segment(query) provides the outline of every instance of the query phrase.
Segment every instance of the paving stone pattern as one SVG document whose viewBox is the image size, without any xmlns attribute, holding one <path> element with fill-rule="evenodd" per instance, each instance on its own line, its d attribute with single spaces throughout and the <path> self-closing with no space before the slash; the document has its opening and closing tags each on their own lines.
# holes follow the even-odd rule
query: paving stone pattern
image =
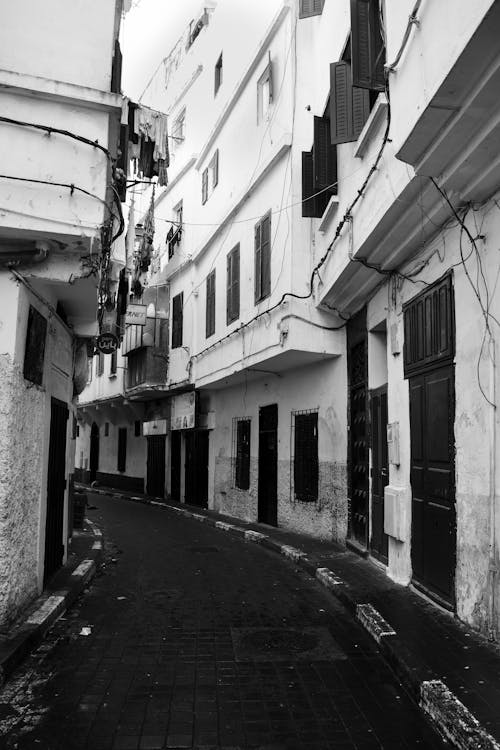
<svg viewBox="0 0 500 750">
<path fill-rule="evenodd" d="M 54 626 L 48 639 L 0 693 L 0 707 L 5 706 L 5 722 L 0 711 L 0 748 L 23 750 L 156 750 L 166 748 L 294 750 L 444 747 L 378 654 L 375 643 L 320 584 L 288 561 L 259 546 L 233 538 L 225 532 L 151 507 L 92 495 L 92 519 L 102 527 L 106 536 L 105 566 L 76 607 Z"/>
</svg>

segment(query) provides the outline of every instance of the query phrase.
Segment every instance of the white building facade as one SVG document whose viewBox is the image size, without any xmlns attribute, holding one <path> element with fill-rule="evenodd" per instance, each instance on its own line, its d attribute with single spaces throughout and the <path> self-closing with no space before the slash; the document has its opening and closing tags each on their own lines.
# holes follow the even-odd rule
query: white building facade
<svg viewBox="0 0 500 750">
<path fill-rule="evenodd" d="M 0 624 L 8 625 L 40 590 L 66 558 L 71 527 L 69 498 L 76 432 L 76 410 L 73 399 L 85 384 L 87 367 L 87 342 L 97 334 L 98 289 L 105 276 L 101 262 L 106 252 L 103 231 L 109 226 L 114 233 L 119 225 L 113 186 L 113 168 L 116 161 L 121 111 L 119 29 L 123 9 L 121 0 L 66 3 L 54 0 L 41 5 L 31 0 L 22 0 L 3 9 L 0 42 L 2 48 L 0 78 L 0 139 L 2 158 L 0 185 L 0 292 L 1 387 L 0 404 L 1 443 L 0 516 Z"/>
<path fill-rule="evenodd" d="M 345 543 L 383 568 L 391 579 L 415 589 L 492 638 L 497 637 L 499 616 L 498 539 L 500 532 L 496 350 L 499 324 L 496 241 L 499 221 L 498 112 L 496 89 L 500 61 L 499 2 L 458 3 L 405 0 L 299 0 L 275 4 L 257 23 L 250 10 L 224 0 L 202 10 L 149 87 L 148 104 L 169 113 L 173 152 L 169 186 L 155 195 L 155 236 L 160 284 L 168 284 L 168 345 L 162 386 L 165 472 L 163 494 L 240 518 L 274 525 Z M 195 426 L 176 418 L 186 404 L 194 404 Z"/>
</svg>

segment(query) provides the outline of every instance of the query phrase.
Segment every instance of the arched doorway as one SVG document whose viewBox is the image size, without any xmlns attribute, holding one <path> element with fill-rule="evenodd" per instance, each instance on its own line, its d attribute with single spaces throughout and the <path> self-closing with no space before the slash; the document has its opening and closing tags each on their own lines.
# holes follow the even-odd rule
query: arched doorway
<svg viewBox="0 0 500 750">
<path fill-rule="evenodd" d="M 94 422 L 91 427 L 90 447 L 89 470 L 89 481 L 91 482 L 95 480 L 99 464 L 99 426 Z"/>
</svg>

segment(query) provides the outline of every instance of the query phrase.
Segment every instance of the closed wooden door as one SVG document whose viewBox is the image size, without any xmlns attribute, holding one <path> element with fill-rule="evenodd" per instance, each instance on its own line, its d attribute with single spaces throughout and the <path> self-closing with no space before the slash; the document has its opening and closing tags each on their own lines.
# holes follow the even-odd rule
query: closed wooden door
<svg viewBox="0 0 500 750">
<path fill-rule="evenodd" d="M 89 468 L 89 477 L 91 483 L 96 479 L 97 472 L 99 467 L 99 426 L 94 422 L 91 427 L 90 445 Z"/>
<path fill-rule="evenodd" d="M 194 430 L 185 432 L 185 502 L 200 507 L 206 508 L 208 505 L 208 471 L 209 449 L 209 430 Z"/>
<path fill-rule="evenodd" d="M 260 408 L 259 413 L 259 455 L 258 478 L 258 521 L 277 527 L 277 477 L 278 443 L 277 429 L 278 425 L 278 408 L 277 403 Z"/>
<path fill-rule="evenodd" d="M 388 457 L 387 434 L 388 411 L 387 404 L 387 385 L 371 392 L 370 408 L 371 418 L 371 441 L 372 459 L 371 478 L 372 482 L 371 497 L 371 531 L 370 548 L 371 554 L 385 564 L 388 564 L 388 538 L 384 531 L 384 489 L 388 482 Z"/>
<path fill-rule="evenodd" d="M 454 605 L 454 574 L 456 562 L 456 526 L 454 464 L 454 365 L 447 365 L 410 378 L 409 382 L 410 402 L 412 513 L 412 557 L 413 579 L 416 585 L 447 606 Z"/>
<path fill-rule="evenodd" d="M 62 564 L 64 552 L 63 534 L 64 500 L 66 485 L 66 447 L 67 423 L 69 412 L 65 404 L 52 398 L 49 448 L 47 490 L 47 507 L 45 531 L 44 579 L 45 583 Z"/>
<path fill-rule="evenodd" d="M 165 455 L 166 435 L 156 435 L 147 437 L 147 484 L 146 488 L 147 494 L 157 497 L 163 498 L 165 485 Z"/>
</svg>

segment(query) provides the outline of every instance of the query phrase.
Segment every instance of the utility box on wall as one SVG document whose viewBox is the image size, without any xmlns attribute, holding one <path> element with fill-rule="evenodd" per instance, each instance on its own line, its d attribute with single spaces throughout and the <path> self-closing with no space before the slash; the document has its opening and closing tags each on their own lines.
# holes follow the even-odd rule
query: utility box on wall
<svg viewBox="0 0 500 750">
<path fill-rule="evenodd" d="M 408 540 L 408 526 L 409 504 L 408 490 L 405 488 L 398 488 L 387 485 L 384 490 L 384 532 L 396 540 L 403 542 Z"/>
</svg>

